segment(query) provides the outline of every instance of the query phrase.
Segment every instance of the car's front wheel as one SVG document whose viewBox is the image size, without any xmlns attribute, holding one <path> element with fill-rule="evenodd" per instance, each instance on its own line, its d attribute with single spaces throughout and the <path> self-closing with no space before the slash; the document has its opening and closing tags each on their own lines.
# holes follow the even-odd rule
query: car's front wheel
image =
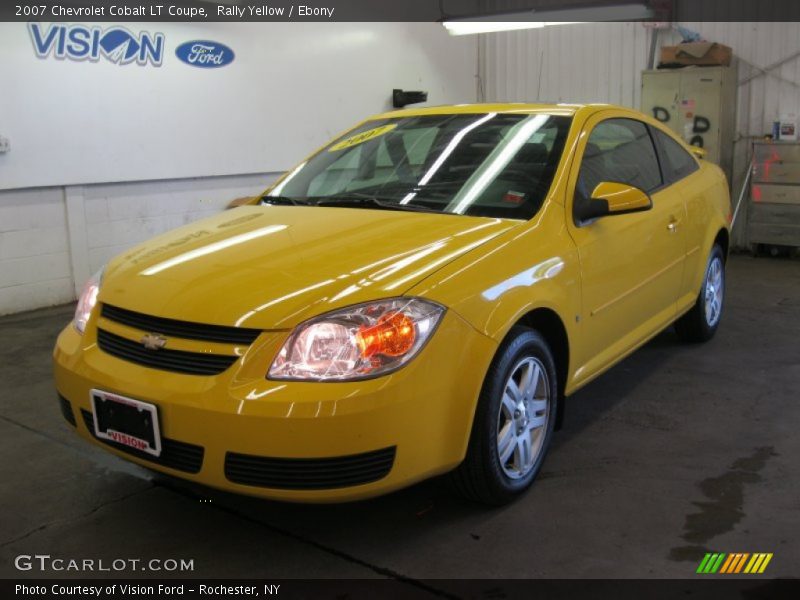
<svg viewBox="0 0 800 600">
<path fill-rule="evenodd" d="M 721 247 L 716 243 L 709 256 L 702 286 L 695 305 L 675 323 L 675 329 L 680 338 L 689 342 L 704 342 L 710 340 L 714 335 L 719 325 L 723 310 L 725 291 L 725 258 Z"/>
<path fill-rule="evenodd" d="M 557 379 L 553 356 L 547 344 L 540 334 L 530 329 L 518 327 L 512 330 L 499 350 L 487 374 L 478 403 L 466 457 L 464 461 L 451 477 L 458 492 L 471 500 L 493 505 L 505 504 L 528 488 L 540 469 L 551 440 L 556 415 Z"/>
</svg>

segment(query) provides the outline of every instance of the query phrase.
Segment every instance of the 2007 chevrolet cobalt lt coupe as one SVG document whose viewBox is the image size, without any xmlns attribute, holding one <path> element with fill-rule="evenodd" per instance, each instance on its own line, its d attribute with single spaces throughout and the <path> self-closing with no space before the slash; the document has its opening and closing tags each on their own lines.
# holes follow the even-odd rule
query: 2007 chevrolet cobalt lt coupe
<svg viewBox="0 0 800 600">
<path fill-rule="evenodd" d="M 229 491 L 302 502 L 344 501 L 378 495 L 448 471 L 458 491 L 490 505 L 506 502 L 527 489 L 541 467 L 565 398 L 674 322 L 679 336 L 696 342 L 710 339 L 721 322 L 731 210 L 725 176 L 659 123 L 635 111 L 606 105 L 508 105 L 445 106 L 392 112 L 366 120 L 305 160 L 249 204 L 165 234 L 117 257 L 89 281 L 79 301 L 74 321 L 62 331 L 54 351 L 55 379 L 64 415 L 83 437 L 143 466 Z"/>
</svg>

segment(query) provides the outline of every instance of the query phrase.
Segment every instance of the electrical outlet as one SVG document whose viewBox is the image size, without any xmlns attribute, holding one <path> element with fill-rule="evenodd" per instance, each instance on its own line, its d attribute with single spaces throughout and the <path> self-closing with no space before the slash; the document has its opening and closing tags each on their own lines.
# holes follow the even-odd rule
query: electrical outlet
<svg viewBox="0 0 800 600">
<path fill-rule="evenodd" d="M 10 151 L 10 143 L 9 139 L 3 136 L 0 136 L 0 154 L 6 153 Z"/>
</svg>

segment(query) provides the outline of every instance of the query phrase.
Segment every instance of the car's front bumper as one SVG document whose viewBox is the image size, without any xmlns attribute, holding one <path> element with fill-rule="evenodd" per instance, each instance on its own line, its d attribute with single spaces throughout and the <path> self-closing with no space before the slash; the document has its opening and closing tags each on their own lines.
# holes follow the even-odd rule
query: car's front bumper
<svg viewBox="0 0 800 600">
<path fill-rule="evenodd" d="M 429 343 L 413 361 L 393 374 L 363 381 L 333 383 L 270 381 L 264 377 L 269 364 L 288 333 L 265 331 L 233 366 L 216 376 L 187 375 L 144 367 L 104 353 L 96 344 L 96 327 L 91 323 L 83 337 L 70 325 L 60 334 L 54 353 L 55 379 L 58 392 L 70 405 L 78 434 L 120 456 L 156 470 L 229 491 L 291 501 L 320 502 L 353 500 L 381 494 L 452 469 L 464 458 L 478 393 L 497 344 L 478 332 L 449 310 Z M 168 442 L 159 460 L 114 448 L 92 436 L 90 391 L 94 388 L 149 402 L 158 406 L 161 435 Z M 366 478 L 374 481 L 353 484 Z"/>
</svg>

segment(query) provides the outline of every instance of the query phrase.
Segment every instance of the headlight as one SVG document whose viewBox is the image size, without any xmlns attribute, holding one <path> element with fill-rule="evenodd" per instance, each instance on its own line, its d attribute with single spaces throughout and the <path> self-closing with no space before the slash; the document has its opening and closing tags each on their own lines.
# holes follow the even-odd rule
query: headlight
<svg viewBox="0 0 800 600">
<path fill-rule="evenodd" d="M 91 313 L 96 304 L 100 285 L 102 281 L 103 269 L 101 269 L 91 277 L 85 285 L 78 302 L 74 318 L 74 324 L 79 333 L 83 334 Z"/>
<path fill-rule="evenodd" d="M 438 304 L 417 298 L 394 298 L 355 306 L 323 315 L 298 326 L 283 346 L 269 370 L 269 379 L 338 381 L 368 378 L 394 371 L 410 361 L 421 349 L 433 333 L 445 309 Z"/>
</svg>

